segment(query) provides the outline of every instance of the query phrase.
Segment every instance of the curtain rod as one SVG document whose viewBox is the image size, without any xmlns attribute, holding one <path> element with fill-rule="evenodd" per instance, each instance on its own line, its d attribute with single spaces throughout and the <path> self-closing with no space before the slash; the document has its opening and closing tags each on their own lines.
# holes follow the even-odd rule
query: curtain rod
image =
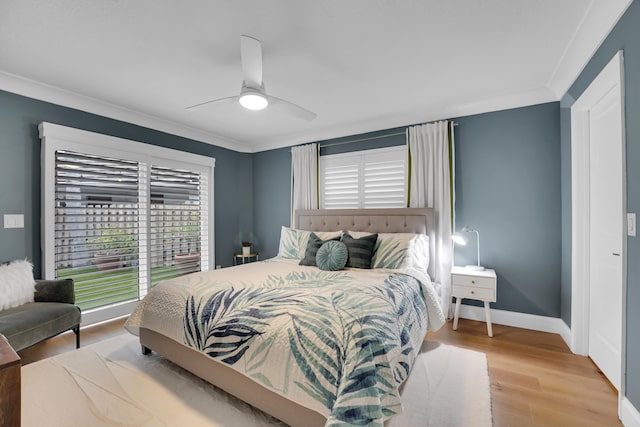
<svg viewBox="0 0 640 427">
<path fill-rule="evenodd" d="M 391 136 L 406 135 L 406 131 L 401 132 L 397 132 L 388 134 L 369 137 L 340 142 L 325 144 L 320 144 L 318 148 L 323 148 L 327 147 L 336 146 L 371 140 L 389 137 Z M 458 126 L 458 122 L 453 122 L 453 127 Z"/>
</svg>

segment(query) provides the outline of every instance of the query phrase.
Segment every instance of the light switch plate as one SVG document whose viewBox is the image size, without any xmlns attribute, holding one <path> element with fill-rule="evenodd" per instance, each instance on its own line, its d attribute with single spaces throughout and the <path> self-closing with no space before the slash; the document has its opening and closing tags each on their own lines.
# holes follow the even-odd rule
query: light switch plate
<svg viewBox="0 0 640 427">
<path fill-rule="evenodd" d="M 24 228 L 24 215 L 22 214 L 5 214 L 4 217 L 4 228 Z"/>
<path fill-rule="evenodd" d="M 636 235 L 636 213 L 627 213 L 627 235 L 630 236 L 635 237 Z"/>
</svg>

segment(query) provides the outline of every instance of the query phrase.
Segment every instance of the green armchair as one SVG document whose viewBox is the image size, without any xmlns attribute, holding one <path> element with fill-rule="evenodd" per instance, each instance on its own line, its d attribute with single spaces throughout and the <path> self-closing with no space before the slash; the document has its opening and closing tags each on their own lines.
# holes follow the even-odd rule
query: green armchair
<svg viewBox="0 0 640 427">
<path fill-rule="evenodd" d="M 75 304 L 74 283 L 72 279 L 63 279 L 61 280 L 36 280 L 34 302 L 0 311 L 0 334 L 4 335 L 13 348 L 18 352 L 66 331 L 71 330 L 76 334 L 76 348 L 80 348 L 80 328 L 81 314 L 80 310 Z"/>
</svg>

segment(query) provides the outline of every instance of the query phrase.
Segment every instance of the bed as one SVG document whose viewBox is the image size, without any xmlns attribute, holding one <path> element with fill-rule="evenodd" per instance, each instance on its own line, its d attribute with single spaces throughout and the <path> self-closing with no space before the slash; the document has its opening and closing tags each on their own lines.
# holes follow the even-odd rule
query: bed
<svg viewBox="0 0 640 427">
<path fill-rule="evenodd" d="M 369 270 L 349 268 L 338 271 L 323 271 L 313 266 L 300 266 L 296 256 L 286 257 L 285 231 L 300 251 L 311 231 L 326 241 L 348 230 L 355 238 L 373 233 L 391 237 L 414 234 L 424 237 L 433 233 L 432 209 L 401 209 L 333 210 L 304 210 L 296 212 L 296 230 L 283 228 L 279 256 L 269 260 L 208 272 L 197 273 L 165 281 L 153 288 L 126 322 L 126 329 L 139 336 L 143 351 L 152 350 L 233 395 L 293 426 L 354 425 L 383 425 L 385 420 L 402 411 L 399 388 L 406 379 L 427 330 L 440 328 L 445 320 L 442 308 L 443 290 L 438 291 L 427 276 L 430 267 L 416 268 L 417 264 L 431 263 L 432 256 L 398 268 L 377 268 Z M 428 246 L 430 239 L 413 239 Z M 422 245 L 417 252 L 429 252 Z M 382 254 L 377 260 L 383 267 Z"/>
</svg>

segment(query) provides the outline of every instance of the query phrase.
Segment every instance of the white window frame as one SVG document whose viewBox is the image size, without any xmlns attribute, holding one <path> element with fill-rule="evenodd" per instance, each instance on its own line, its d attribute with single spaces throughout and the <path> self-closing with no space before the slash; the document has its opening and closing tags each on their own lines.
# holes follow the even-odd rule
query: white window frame
<svg viewBox="0 0 640 427">
<path fill-rule="evenodd" d="M 354 165 L 359 165 L 358 200 L 358 208 L 364 208 L 364 165 L 366 164 L 367 158 L 381 156 L 396 155 L 404 161 L 404 178 L 403 201 L 403 207 L 407 207 L 408 193 L 408 148 L 406 144 L 389 147 L 365 150 L 320 156 L 319 169 L 319 194 L 320 208 L 325 209 L 325 175 L 324 171 L 328 161 L 333 161 L 337 160 L 341 162 L 350 163 Z"/>
<path fill-rule="evenodd" d="M 208 213 L 209 228 L 208 243 L 209 258 L 207 263 L 202 265 L 202 270 L 212 270 L 215 264 L 214 205 L 214 178 L 215 158 L 194 154 L 172 149 L 49 123 L 43 121 L 39 126 L 39 132 L 42 143 L 41 158 L 42 162 L 41 189 L 41 237 L 43 276 L 46 279 L 55 279 L 55 155 L 58 150 L 65 150 L 107 157 L 137 161 L 146 165 L 149 170 L 151 165 L 190 170 L 196 172 L 205 173 L 209 176 Z M 131 301 L 98 308 L 83 312 L 82 324 L 85 325 L 130 314 L 140 301 Z M 147 175 L 146 206 L 150 205 L 149 179 Z M 140 222 L 149 223 L 148 213 L 140 212 Z M 141 284 L 140 290 L 142 299 L 147 285 Z M 149 241 L 141 243 L 147 246 L 145 253 L 149 253 Z M 150 278 L 149 271 L 141 273 Z"/>
</svg>

